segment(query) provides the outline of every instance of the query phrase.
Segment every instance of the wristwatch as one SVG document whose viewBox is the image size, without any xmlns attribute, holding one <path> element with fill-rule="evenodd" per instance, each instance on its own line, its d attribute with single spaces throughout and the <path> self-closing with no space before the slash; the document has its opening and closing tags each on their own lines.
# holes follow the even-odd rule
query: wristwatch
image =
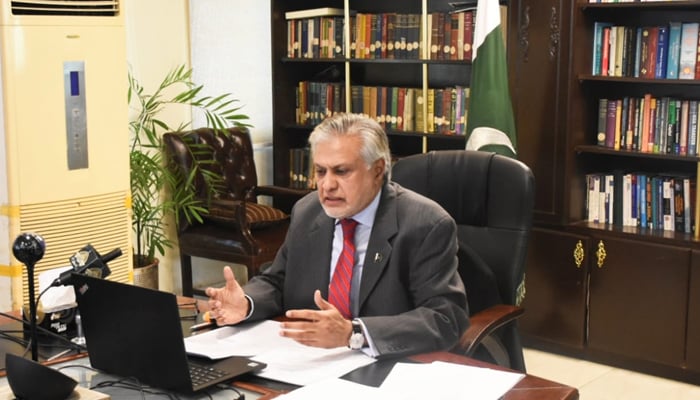
<svg viewBox="0 0 700 400">
<path fill-rule="evenodd" d="M 360 321 L 358 319 L 354 319 L 351 321 L 352 325 L 352 332 L 349 340 L 348 347 L 351 349 L 356 350 L 361 349 L 364 345 L 365 340 Z"/>
</svg>

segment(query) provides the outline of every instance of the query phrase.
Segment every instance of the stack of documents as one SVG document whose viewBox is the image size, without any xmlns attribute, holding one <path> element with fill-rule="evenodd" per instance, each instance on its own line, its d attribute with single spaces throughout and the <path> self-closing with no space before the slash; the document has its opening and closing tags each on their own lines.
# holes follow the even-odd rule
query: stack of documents
<svg viewBox="0 0 700 400">
<path fill-rule="evenodd" d="M 368 356 L 363 353 L 346 348 L 324 349 L 302 345 L 291 339 L 279 336 L 280 323 L 275 321 L 265 321 L 233 327 L 223 327 L 204 333 L 185 338 L 186 351 L 190 354 L 203 356 L 213 359 L 218 359 L 234 356 L 245 356 L 268 365 L 265 369 L 257 373 L 258 376 L 302 386 L 327 379 L 339 377 L 355 369 L 374 362 L 374 358 Z"/>
<path fill-rule="evenodd" d="M 266 378 L 303 386 L 279 398 L 286 400 L 302 399 L 306 400 L 321 399 L 327 400 L 329 393 L 333 393 L 333 400 L 380 399 L 394 398 L 409 399 L 444 399 L 467 398 L 471 400 L 492 400 L 499 399 L 526 375 L 522 374 L 441 362 L 427 364 L 397 363 L 379 388 L 355 383 L 339 378 L 352 370 L 373 363 L 375 359 L 363 353 L 345 348 L 323 349 L 302 345 L 293 340 L 279 336 L 280 323 L 275 321 L 263 322 L 232 327 L 224 327 L 185 338 L 187 353 L 218 359 L 233 356 L 245 356 L 267 364 L 267 368 L 256 374 Z"/>
</svg>

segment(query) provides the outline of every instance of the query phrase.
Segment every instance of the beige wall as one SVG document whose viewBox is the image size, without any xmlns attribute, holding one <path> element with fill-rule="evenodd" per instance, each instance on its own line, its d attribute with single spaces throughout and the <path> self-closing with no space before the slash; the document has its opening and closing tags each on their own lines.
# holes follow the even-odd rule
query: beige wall
<svg viewBox="0 0 700 400">
<path fill-rule="evenodd" d="M 123 0 L 126 12 L 127 30 L 127 54 L 129 65 L 146 89 L 160 81 L 168 69 L 186 62 L 193 67 L 194 82 L 204 85 L 209 94 L 233 93 L 243 107 L 242 112 L 250 116 L 253 127 L 251 133 L 256 150 L 256 164 L 260 184 L 267 184 L 272 182 L 271 140 L 272 134 L 270 52 L 270 0 Z M 173 249 L 162 259 L 159 274 L 160 290 L 181 293 L 180 266 L 177 250 Z M 224 263 L 210 260 L 194 259 L 195 273 L 195 284 L 207 284 L 219 281 Z M 180 113 L 169 116 L 174 122 L 190 119 L 190 114 L 179 109 Z M 237 266 L 234 270 L 237 276 L 245 280 L 244 268 Z M 194 125 L 202 124 L 195 115 Z"/>
<path fill-rule="evenodd" d="M 127 47 L 127 60 L 134 75 L 148 91 L 158 84 L 171 69 L 182 64 L 190 65 L 189 24 L 189 0 L 122 0 L 126 15 Z M 179 271 L 179 260 L 176 249 L 168 252 L 161 260 L 159 272 L 159 286 L 161 290 L 181 293 L 181 287 Z M 191 119 L 190 111 L 179 108 L 175 108 L 163 114 L 163 118 L 176 124 Z"/>
</svg>

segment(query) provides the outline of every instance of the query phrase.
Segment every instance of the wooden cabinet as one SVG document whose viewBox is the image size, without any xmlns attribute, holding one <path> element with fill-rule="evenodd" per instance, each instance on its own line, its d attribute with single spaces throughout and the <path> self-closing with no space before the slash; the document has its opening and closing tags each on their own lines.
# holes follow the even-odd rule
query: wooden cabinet
<svg viewBox="0 0 700 400">
<path fill-rule="evenodd" d="M 589 252 L 591 260 L 588 309 L 587 344 L 590 351 L 650 361 L 680 368 L 684 362 L 686 319 L 688 308 L 688 293 L 687 289 L 690 261 L 690 250 L 686 247 L 673 246 L 602 235 L 593 235 L 591 240 L 594 245 Z"/>
<path fill-rule="evenodd" d="M 587 285 L 588 257 L 585 253 L 590 241 L 586 236 L 563 233 L 551 230 L 536 228 L 532 231 L 529 246 L 526 275 L 526 294 L 523 304 L 526 313 L 519 319 L 520 331 L 527 333 L 527 339 L 537 339 L 541 346 L 561 345 L 569 349 L 582 350 L 585 343 L 585 328 Z"/>
<path fill-rule="evenodd" d="M 686 360 L 688 370 L 696 371 L 700 371 L 700 251 L 693 249 L 691 260 L 688 309 L 688 324 L 686 342 L 686 351 L 687 355 Z"/>
<path fill-rule="evenodd" d="M 667 26 L 671 22 L 700 22 L 700 1 L 601 3 L 584 1 L 531 3 L 518 1 L 518 27 L 510 41 L 519 43 L 520 49 L 511 48 L 511 80 L 514 87 L 519 143 L 523 143 L 521 156 L 534 169 L 538 187 L 533 240 L 528 254 L 526 310 L 520 325 L 526 343 L 532 346 L 697 383 L 700 379 L 700 245 L 697 234 L 634 225 L 628 226 L 602 221 L 589 221 L 587 175 L 622 173 L 686 177 L 697 182 L 698 156 L 651 150 L 609 148 L 598 143 L 599 100 L 604 99 L 643 98 L 646 94 L 660 99 L 666 97 L 682 100 L 700 100 L 700 81 L 693 79 L 654 79 L 593 73 L 594 27 L 597 22 L 630 27 Z M 585 254 L 580 270 L 571 271 L 572 246 L 580 242 Z M 559 47 L 548 46 L 548 35 L 559 39 Z M 549 47 L 558 49 L 560 53 L 544 51 Z M 540 21 L 534 25 L 534 15 L 539 15 Z M 698 220 L 696 209 L 690 218 Z M 538 69 L 547 74 L 533 73 Z M 537 48 L 528 52 L 522 48 Z"/>
</svg>

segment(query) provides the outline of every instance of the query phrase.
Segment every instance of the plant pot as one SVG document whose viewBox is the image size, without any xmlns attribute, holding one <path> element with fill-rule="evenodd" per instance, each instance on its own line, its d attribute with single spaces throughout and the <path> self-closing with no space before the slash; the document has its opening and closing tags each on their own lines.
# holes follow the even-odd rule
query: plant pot
<svg viewBox="0 0 700 400">
<path fill-rule="evenodd" d="M 134 281 L 134 285 L 153 289 L 158 290 L 158 268 L 159 260 L 155 259 L 151 264 L 133 269 Z"/>
</svg>

